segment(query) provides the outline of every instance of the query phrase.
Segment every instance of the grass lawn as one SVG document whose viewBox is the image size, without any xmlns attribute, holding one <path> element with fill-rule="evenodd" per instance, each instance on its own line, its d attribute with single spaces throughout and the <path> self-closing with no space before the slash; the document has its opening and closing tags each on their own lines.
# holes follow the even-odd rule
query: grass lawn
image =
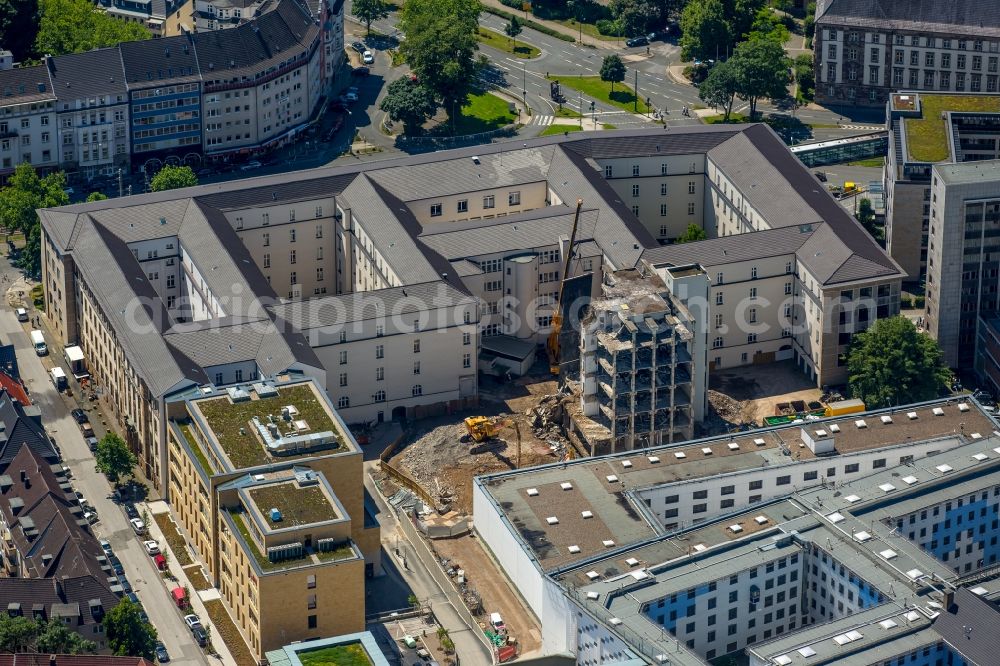
<svg viewBox="0 0 1000 666">
<path fill-rule="evenodd" d="M 220 600 L 215 599 L 204 602 L 206 610 L 213 625 L 212 632 L 213 640 L 218 639 L 225 643 L 237 664 L 252 664 L 256 662 L 245 641 Z"/>
<path fill-rule="evenodd" d="M 552 124 L 547 127 L 541 132 L 539 136 L 546 136 L 559 135 L 565 132 L 578 132 L 583 130 L 579 125 L 559 124 Z"/>
<path fill-rule="evenodd" d="M 603 123 L 601 126 L 602 130 L 610 130 L 617 129 L 617 126 L 613 124 L 607 123 Z"/>
<path fill-rule="evenodd" d="M 1000 112 L 1000 99 L 994 96 L 920 95 L 922 118 L 904 120 L 908 151 L 913 161 L 936 162 L 947 159 L 949 155 L 945 121 L 940 117 L 943 111 Z"/>
<path fill-rule="evenodd" d="M 278 396 L 232 403 L 227 396 L 196 401 L 196 405 L 235 469 L 239 469 L 266 464 L 273 461 L 270 454 L 265 450 L 251 424 L 254 415 L 264 424 L 269 414 L 275 417 L 281 424 L 281 431 L 287 431 L 289 426 L 281 417 L 282 407 L 292 405 L 299 411 L 296 420 L 305 420 L 311 433 L 331 431 L 340 436 L 337 428 L 308 383 L 278 388 Z M 295 455 L 281 457 L 285 459 L 294 459 Z M 240 434 L 241 427 L 245 433 Z"/>
<path fill-rule="evenodd" d="M 850 166 L 867 167 L 884 167 L 884 157 L 876 157 L 849 162 L 846 164 Z"/>
<path fill-rule="evenodd" d="M 563 107 L 556 110 L 555 117 L 560 118 L 580 118 L 582 114 L 567 107 Z"/>
<path fill-rule="evenodd" d="M 303 652 L 298 652 L 297 655 L 303 666 L 370 666 L 371 662 L 361 643 L 353 643 Z"/>
<path fill-rule="evenodd" d="M 337 514 L 321 488 L 316 486 L 297 487 L 290 482 L 248 489 L 248 493 L 270 527 L 274 529 L 285 527 L 298 526 L 336 519 Z M 278 522 L 273 521 L 269 512 L 271 508 L 278 508 L 282 515 L 282 520 Z"/>
<path fill-rule="evenodd" d="M 599 76 L 571 77 L 562 76 L 558 77 L 550 76 L 550 80 L 559 80 L 560 84 L 581 92 L 586 95 L 630 112 L 634 111 L 635 95 L 631 88 L 623 83 L 616 83 L 612 93 L 611 82 L 602 81 Z M 638 102 L 638 113 L 647 113 L 651 110 L 641 98 Z"/>
<path fill-rule="evenodd" d="M 706 124 L 721 124 L 726 122 L 724 119 L 724 114 L 717 114 L 719 115 L 703 116 L 702 121 Z M 741 114 L 731 113 L 728 123 L 743 123 L 748 122 L 748 116 Z"/>
<path fill-rule="evenodd" d="M 184 571 L 196 591 L 208 590 L 212 588 L 211 584 L 206 578 L 200 565 L 193 565 L 188 567 L 184 567 Z"/>
<path fill-rule="evenodd" d="M 541 52 L 537 47 L 520 40 L 516 41 L 516 47 L 510 38 L 505 35 L 483 27 L 479 27 L 477 37 L 477 39 L 480 43 L 490 47 L 513 55 L 519 58 L 534 58 L 539 56 Z"/>
<path fill-rule="evenodd" d="M 471 94 L 468 103 L 461 108 L 459 117 L 455 119 L 455 134 L 460 135 L 474 134 L 498 129 L 515 122 L 518 114 L 510 111 L 508 102 L 495 95 L 488 93 Z M 450 125 L 442 125 L 438 128 L 443 132 L 450 130 Z"/>
<path fill-rule="evenodd" d="M 601 34 L 594 23 L 582 23 L 582 33 L 598 39 L 609 41 L 617 41 L 625 38 Z M 581 31 L 581 24 L 573 19 L 549 19 L 556 23 L 563 25 L 577 31 Z"/>
<path fill-rule="evenodd" d="M 153 517 L 164 536 L 176 562 L 182 567 L 191 565 L 192 561 L 186 547 L 185 541 L 170 518 L 168 513 L 153 514 Z"/>
</svg>

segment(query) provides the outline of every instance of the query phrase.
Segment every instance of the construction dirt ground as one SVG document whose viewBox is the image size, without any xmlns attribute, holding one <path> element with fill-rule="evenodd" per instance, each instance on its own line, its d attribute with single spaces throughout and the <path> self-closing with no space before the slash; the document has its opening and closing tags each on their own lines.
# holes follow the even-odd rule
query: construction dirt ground
<svg viewBox="0 0 1000 666">
<path fill-rule="evenodd" d="M 707 435 L 723 433 L 746 424 L 752 427 L 760 427 L 765 417 L 775 415 L 775 406 L 779 403 L 801 400 L 807 403 L 820 400 L 822 393 L 806 376 L 796 370 L 791 360 L 763 365 L 753 365 L 711 371 L 709 381 L 709 412 L 699 434 Z"/>
<path fill-rule="evenodd" d="M 389 462 L 407 473 L 445 507 L 470 515 L 472 511 L 472 479 L 477 475 L 535 466 L 558 461 L 566 454 L 567 442 L 561 429 L 562 409 L 560 403 L 567 398 L 557 395 L 557 385 L 550 375 L 535 374 L 501 383 L 485 378 L 480 390 L 480 407 L 474 414 L 487 416 L 498 426 L 498 437 L 478 444 L 467 437 L 464 418 L 473 414 L 465 413 L 421 420 L 407 428 L 404 438 L 406 444 Z M 519 428 L 521 444 L 519 458 L 515 422 Z"/>
</svg>

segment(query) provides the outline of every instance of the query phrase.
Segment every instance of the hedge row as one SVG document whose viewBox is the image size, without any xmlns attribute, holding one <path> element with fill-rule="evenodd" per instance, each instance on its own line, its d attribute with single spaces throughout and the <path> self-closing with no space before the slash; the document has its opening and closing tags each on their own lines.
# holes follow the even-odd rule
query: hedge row
<svg viewBox="0 0 1000 666">
<path fill-rule="evenodd" d="M 573 37 L 531 20 L 522 19 L 518 17 L 520 22 L 525 26 L 542 33 L 571 43 L 577 41 Z M 487 12 L 505 19 L 509 21 L 514 15 L 514 14 L 487 5 L 483 5 L 482 9 Z"/>
</svg>

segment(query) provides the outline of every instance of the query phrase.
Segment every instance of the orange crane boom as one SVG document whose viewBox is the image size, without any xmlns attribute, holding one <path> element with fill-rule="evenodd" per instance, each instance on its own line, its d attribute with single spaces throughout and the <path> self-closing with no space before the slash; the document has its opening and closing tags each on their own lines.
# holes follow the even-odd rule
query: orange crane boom
<svg viewBox="0 0 1000 666">
<path fill-rule="evenodd" d="M 547 339 L 546 346 L 551 374 L 558 375 L 560 371 L 560 347 L 559 338 L 562 326 L 562 306 L 565 284 L 568 274 L 572 257 L 582 206 L 582 199 L 578 199 L 571 234 L 568 245 L 557 299 L 552 317 L 550 333 Z"/>
</svg>

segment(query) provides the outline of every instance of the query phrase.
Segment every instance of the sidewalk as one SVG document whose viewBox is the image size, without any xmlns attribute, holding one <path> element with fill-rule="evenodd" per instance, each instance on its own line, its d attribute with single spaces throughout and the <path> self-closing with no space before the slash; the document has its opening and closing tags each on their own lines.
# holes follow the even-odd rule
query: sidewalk
<svg viewBox="0 0 1000 666">
<path fill-rule="evenodd" d="M 160 544 L 161 550 L 169 552 L 167 567 L 171 574 L 176 578 L 176 582 L 161 579 L 169 591 L 175 586 L 186 587 L 189 591 L 190 612 L 196 613 L 205 625 L 209 624 L 209 614 L 204 605 L 205 600 L 220 599 L 218 591 L 214 588 L 197 592 L 195 588 L 178 562 L 176 556 L 170 549 L 166 539 L 155 520 L 149 520 L 147 526 L 149 536 Z M 213 629 L 211 633 L 212 645 L 218 653 L 220 662 L 228 666 L 246 666 L 237 664 L 220 634 Z M 169 506 L 163 501 L 157 500 L 144 504 L 151 517 L 159 514 L 170 513 Z M 176 528 L 181 531 L 179 524 Z"/>
</svg>

